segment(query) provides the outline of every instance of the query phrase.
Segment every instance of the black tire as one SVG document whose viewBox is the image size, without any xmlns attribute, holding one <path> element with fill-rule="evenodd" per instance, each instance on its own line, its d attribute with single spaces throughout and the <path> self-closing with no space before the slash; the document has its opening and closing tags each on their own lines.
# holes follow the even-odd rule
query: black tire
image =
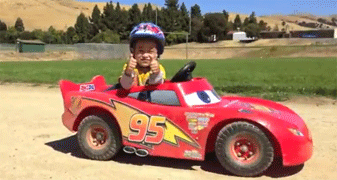
<svg viewBox="0 0 337 180">
<path fill-rule="evenodd" d="M 91 159 L 96 160 L 108 160 L 114 157 L 118 152 L 122 146 L 120 134 L 117 127 L 117 124 L 109 118 L 95 115 L 91 115 L 84 118 L 80 124 L 78 130 L 77 136 L 79 145 L 84 154 Z"/>
<path fill-rule="evenodd" d="M 219 133 L 215 145 L 215 152 L 218 159 L 222 166 L 227 170 L 232 173 L 236 175 L 243 176 L 255 176 L 260 174 L 266 170 L 270 166 L 273 161 L 274 155 L 274 149 L 271 142 L 266 135 L 261 129 L 254 125 L 250 123 L 244 122 L 235 122 L 230 124 L 229 124 L 222 128 Z"/>
</svg>

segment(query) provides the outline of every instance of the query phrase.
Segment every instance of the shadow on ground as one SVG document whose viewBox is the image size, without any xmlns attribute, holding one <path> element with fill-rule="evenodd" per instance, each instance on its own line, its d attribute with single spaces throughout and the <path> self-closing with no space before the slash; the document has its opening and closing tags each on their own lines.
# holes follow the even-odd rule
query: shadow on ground
<svg viewBox="0 0 337 180">
<path fill-rule="evenodd" d="M 119 163 L 137 165 L 145 165 L 165 167 L 190 170 L 194 170 L 193 166 L 199 166 L 202 170 L 218 174 L 228 175 L 229 176 L 234 176 L 229 172 L 224 169 L 218 161 L 214 153 L 207 154 L 205 160 L 206 161 L 197 161 L 176 159 L 159 157 L 153 157 L 149 156 L 145 158 L 142 158 L 135 155 L 130 155 L 125 153 L 121 150 L 118 155 L 112 160 Z M 88 159 L 82 152 L 79 147 L 76 135 L 74 135 L 69 137 L 55 141 L 47 142 L 46 145 L 51 147 L 55 150 L 66 154 L 70 153 L 72 156 L 85 159 Z M 275 178 L 285 177 L 293 175 L 299 172 L 303 169 L 304 165 L 295 166 L 291 167 L 286 167 L 282 166 L 281 159 L 275 159 L 275 160 L 268 170 L 261 175 Z"/>
</svg>

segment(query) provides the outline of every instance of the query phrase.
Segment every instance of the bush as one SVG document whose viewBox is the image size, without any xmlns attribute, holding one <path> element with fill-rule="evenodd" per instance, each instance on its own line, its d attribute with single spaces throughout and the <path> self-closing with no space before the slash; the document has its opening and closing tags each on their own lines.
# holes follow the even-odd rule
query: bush
<svg viewBox="0 0 337 180">
<path fill-rule="evenodd" d="M 0 31 L 0 43 L 7 43 L 6 36 L 6 31 Z"/>
<path fill-rule="evenodd" d="M 112 32 L 114 31 L 108 30 L 107 31 L 100 33 L 95 36 L 91 39 L 91 42 L 98 43 L 104 43 L 102 42 L 107 43 L 116 44 L 120 43 L 120 36 L 116 33 Z"/>
<path fill-rule="evenodd" d="M 24 32 L 19 33 L 19 38 L 23 40 L 33 40 L 37 38 L 33 35 L 35 34 L 28 31 L 24 31 Z"/>
<path fill-rule="evenodd" d="M 183 31 L 179 31 L 181 32 L 175 32 L 170 34 L 166 36 L 166 40 L 167 44 L 172 45 L 174 44 L 186 42 L 186 36 L 187 32 Z M 175 33 L 179 33 L 180 34 L 175 34 Z"/>
<path fill-rule="evenodd" d="M 11 27 L 7 30 L 6 37 L 5 36 L 7 43 L 16 43 L 17 38 L 19 37 L 19 32 L 14 28 L 16 27 Z"/>
</svg>

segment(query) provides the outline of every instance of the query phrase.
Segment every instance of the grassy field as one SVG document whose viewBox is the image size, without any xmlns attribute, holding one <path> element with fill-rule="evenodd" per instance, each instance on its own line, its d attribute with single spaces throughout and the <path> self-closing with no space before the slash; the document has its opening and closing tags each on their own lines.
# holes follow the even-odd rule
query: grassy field
<svg viewBox="0 0 337 180">
<path fill-rule="evenodd" d="M 220 93 L 234 93 L 243 95 L 254 96 L 275 100 L 283 100 L 295 95 L 317 95 L 337 98 L 337 58 L 257 58 L 253 59 L 238 59 L 216 60 L 197 60 L 197 67 L 193 74 L 195 76 L 206 77 L 213 85 L 216 90 Z M 94 76 L 99 74 L 104 75 L 109 84 L 114 84 L 121 73 L 122 67 L 125 61 L 111 60 L 98 61 L 88 60 L 77 61 L 22 62 L 0 62 L 0 82 L 23 82 L 39 84 L 52 84 L 56 85 L 60 79 L 68 79 L 78 83 L 88 81 Z M 166 60 L 161 60 L 162 63 L 166 69 L 168 78 L 170 78 L 188 61 Z"/>
</svg>

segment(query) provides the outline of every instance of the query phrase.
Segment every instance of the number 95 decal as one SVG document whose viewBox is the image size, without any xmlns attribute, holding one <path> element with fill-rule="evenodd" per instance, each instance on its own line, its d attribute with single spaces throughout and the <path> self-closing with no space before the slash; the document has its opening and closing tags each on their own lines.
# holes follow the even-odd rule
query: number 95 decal
<svg viewBox="0 0 337 180">
<path fill-rule="evenodd" d="M 140 143 L 143 142 L 149 144 L 160 144 L 162 141 L 164 137 L 164 133 L 165 129 L 164 129 L 166 118 L 161 116 L 153 116 L 149 117 L 143 114 L 136 114 L 131 117 L 130 124 L 130 128 L 132 132 L 128 137 L 128 140 L 132 142 L 136 142 Z"/>
</svg>

